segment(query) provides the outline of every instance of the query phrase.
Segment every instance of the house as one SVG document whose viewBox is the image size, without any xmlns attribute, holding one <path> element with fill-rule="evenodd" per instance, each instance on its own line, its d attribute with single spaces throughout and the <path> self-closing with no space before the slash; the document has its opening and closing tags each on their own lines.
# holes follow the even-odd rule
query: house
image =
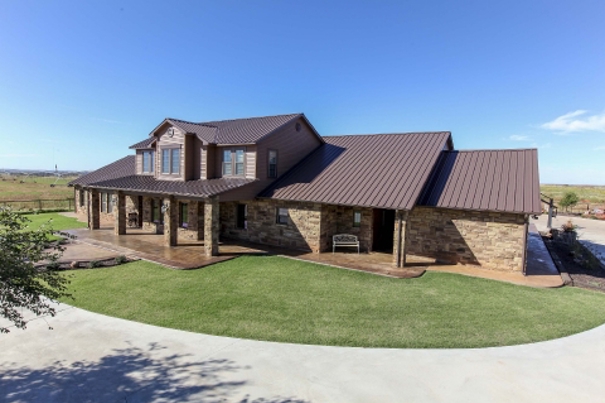
<svg viewBox="0 0 605 403">
<path fill-rule="evenodd" d="M 407 255 L 425 256 L 444 262 L 472 264 L 495 270 L 522 271 L 524 267 L 529 215 L 541 213 L 536 149 L 455 151 L 451 132 L 435 132 L 321 137 L 303 114 L 285 115 L 195 123 L 167 118 L 154 129 L 147 138 L 131 146 L 132 154 L 73 181 L 77 213 L 93 230 L 112 225 L 117 236 L 126 234 L 128 216 L 135 217 L 135 225 L 164 236 L 165 246 L 175 246 L 182 239 L 203 240 L 205 253 L 210 256 L 218 254 L 219 240 L 238 240 L 315 252 L 331 251 L 332 236 L 339 233 L 357 234 L 363 250 L 392 252 L 394 266 L 404 267 Z"/>
</svg>

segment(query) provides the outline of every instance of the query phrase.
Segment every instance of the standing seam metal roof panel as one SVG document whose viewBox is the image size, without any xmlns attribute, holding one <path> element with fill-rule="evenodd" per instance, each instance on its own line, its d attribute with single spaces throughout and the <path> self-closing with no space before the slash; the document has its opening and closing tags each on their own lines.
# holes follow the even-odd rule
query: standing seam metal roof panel
<svg viewBox="0 0 605 403">
<path fill-rule="evenodd" d="M 537 149 L 525 149 L 521 150 L 484 150 L 462 151 L 444 151 L 431 178 L 427 183 L 417 204 L 424 206 L 466 210 L 509 212 L 523 214 L 539 214 L 542 209 L 540 200 L 538 170 Z M 463 198 L 465 193 L 472 197 Z M 454 197 L 457 193 L 461 197 Z"/>
<path fill-rule="evenodd" d="M 335 204 L 410 210 L 414 206 L 431 171 L 450 137 L 450 132 L 362 135 L 323 137 L 326 143 L 314 152 L 258 196 L 286 200 L 306 201 Z"/>
</svg>

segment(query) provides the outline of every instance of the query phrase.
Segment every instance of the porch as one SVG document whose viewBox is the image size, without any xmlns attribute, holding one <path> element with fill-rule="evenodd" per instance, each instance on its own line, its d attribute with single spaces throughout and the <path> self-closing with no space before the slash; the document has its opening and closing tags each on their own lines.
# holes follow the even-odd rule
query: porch
<svg viewBox="0 0 605 403">
<path fill-rule="evenodd" d="M 208 256 L 205 252 L 204 240 L 180 240 L 176 246 L 166 246 L 164 235 L 147 230 L 135 228 L 128 228 L 125 234 L 117 234 L 112 227 L 104 227 L 93 231 L 85 229 L 70 230 L 69 233 L 76 236 L 77 242 L 90 245 L 120 254 L 134 256 L 172 268 L 184 270 L 201 268 L 216 263 L 232 259 L 239 256 L 252 254 L 259 255 L 278 255 L 311 262 L 398 278 L 414 278 L 423 274 L 427 266 L 431 264 L 432 260 L 419 257 L 408 257 L 408 267 L 402 268 L 393 268 L 392 253 L 375 252 L 358 254 L 349 251 L 333 253 L 316 253 L 234 240 L 219 241 L 216 255 Z"/>
<path fill-rule="evenodd" d="M 537 242 L 530 243 L 527 271 L 526 276 L 519 272 L 505 272 L 485 269 L 480 266 L 457 264 L 437 264 L 433 259 L 412 255 L 406 256 L 406 266 L 399 268 L 393 266 L 393 257 L 391 253 L 374 252 L 357 254 L 357 252 L 315 253 L 233 240 L 227 240 L 219 243 L 216 256 L 205 255 L 204 241 L 192 241 L 182 242 L 175 246 L 166 246 L 162 235 L 139 229 L 129 229 L 125 235 L 116 235 L 113 228 L 102 228 L 95 231 L 84 229 L 66 231 L 76 236 L 78 242 L 113 252 L 117 255 L 130 255 L 175 269 L 185 270 L 202 268 L 212 264 L 228 260 L 244 255 L 277 255 L 320 264 L 396 278 L 412 278 L 419 277 L 427 271 L 440 271 L 508 282 L 516 284 L 542 288 L 558 287 L 563 285 L 560 275 L 550 260 L 550 265 L 544 265 L 549 256 L 543 252 L 543 243 Z"/>
</svg>

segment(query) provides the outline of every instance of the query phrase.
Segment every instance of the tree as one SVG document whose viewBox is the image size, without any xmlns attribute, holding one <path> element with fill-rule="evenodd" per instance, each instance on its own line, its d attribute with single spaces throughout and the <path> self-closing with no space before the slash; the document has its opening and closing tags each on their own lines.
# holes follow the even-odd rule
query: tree
<svg viewBox="0 0 605 403">
<path fill-rule="evenodd" d="M 572 207 L 576 205 L 579 201 L 579 199 L 576 193 L 571 191 L 565 193 L 559 204 L 566 209 L 567 212 L 568 207 Z"/>
<path fill-rule="evenodd" d="M 25 329 L 27 322 L 23 316 L 23 310 L 27 310 L 38 316 L 47 315 L 54 316 L 56 312 L 51 303 L 61 297 L 70 296 L 66 291 L 69 281 L 54 268 L 64 249 L 58 242 L 53 242 L 49 240 L 53 233 L 50 223 L 45 224 L 36 230 L 29 229 L 27 225 L 30 220 L 6 207 L 0 207 L 0 317 L 7 319 L 17 328 Z M 9 332 L 8 327 L 0 323 L 0 334 Z M 46 262 L 42 265 L 36 263 Z M 70 237 L 68 234 L 60 234 Z"/>
</svg>

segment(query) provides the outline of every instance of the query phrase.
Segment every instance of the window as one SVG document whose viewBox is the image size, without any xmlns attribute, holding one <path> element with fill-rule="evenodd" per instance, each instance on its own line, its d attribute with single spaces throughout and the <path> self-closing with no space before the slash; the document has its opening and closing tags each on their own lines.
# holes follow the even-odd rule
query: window
<svg viewBox="0 0 605 403">
<path fill-rule="evenodd" d="M 166 174 L 180 174 L 180 148 L 172 148 L 170 149 L 162 149 L 162 160 L 161 173 Z"/>
<path fill-rule="evenodd" d="M 114 205 L 114 201 L 112 195 L 112 193 L 102 192 L 101 195 L 101 212 L 110 213 L 112 213 Z"/>
<path fill-rule="evenodd" d="M 79 206 L 82 207 L 84 206 L 84 191 L 85 190 L 81 189 L 79 191 Z"/>
<path fill-rule="evenodd" d="M 232 175 L 232 154 L 231 150 L 224 150 L 223 155 L 223 175 Z"/>
<path fill-rule="evenodd" d="M 277 178 L 277 151 L 275 150 L 269 150 L 268 153 L 268 178 Z"/>
<path fill-rule="evenodd" d="M 288 224 L 289 220 L 289 218 L 288 209 L 284 208 L 278 208 L 277 211 L 277 221 L 275 221 L 279 224 Z"/>
<path fill-rule="evenodd" d="M 247 229 L 247 205 L 245 204 L 238 204 L 237 207 L 237 228 L 243 229 Z"/>
<path fill-rule="evenodd" d="M 179 203 L 179 227 L 186 228 L 188 227 L 188 204 L 186 203 Z"/>
<path fill-rule="evenodd" d="M 222 171 L 224 176 L 229 176 L 233 175 L 242 176 L 245 174 L 245 154 L 244 149 L 237 149 L 233 150 L 229 149 L 223 151 L 223 156 Z"/>
<path fill-rule="evenodd" d="M 156 199 L 152 199 L 152 221 L 157 223 L 161 222 L 160 213 L 160 201 Z"/>
<path fill-rule="evenodd" d="M 361 212 L 359 211 L 354 211 L 353 216 L 353 227 L 360 227 L 361 225 Z"/>
<path fill-rule="evenodd" d="M 171 169 L 171 173 L 174 174 L 179 174 L 180 172 L 180 149 L 172 149 L 171 152 L 171 164 L 172 162 Z"/>
<path fill-rule="evenodd" d="M 153 173 L 154 171 L 154 151 L 143 151 L 142 155 L 143 159 L 143 172 L 146 173 Z"/>
</svg>

